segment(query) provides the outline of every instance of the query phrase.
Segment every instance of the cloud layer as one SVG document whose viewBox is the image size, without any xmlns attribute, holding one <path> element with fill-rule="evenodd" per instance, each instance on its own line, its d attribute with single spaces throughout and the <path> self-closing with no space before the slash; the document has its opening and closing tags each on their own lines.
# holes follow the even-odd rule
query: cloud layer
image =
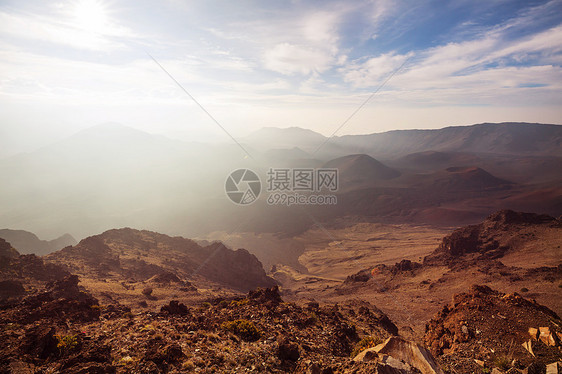
<svg viewBox="0 0 562 374">
<path fill-rule="evenodd" d="M 285 2 L 272 4 L 256 1 L 228 2 L 178 2 L 170 0 L 158 6 L 140 2 L 111 2 L 107 0 L 68 0 L 50 3 L 46 2 L 7 3 L 0 5 L 0 32 L 2 36 L 0 55 L 2 108 L 5 133 L 15 122 L 47 126 L 57 121 L 72 127 L 85 127 L 99 121 L 120 121 L 145 129 L 166 133 L 187 126 L 193 138 L 200 138 L 198 130 L 210 125 L 182 93 L 147 56 L 148 51 L 210 111 L 237 135 L 266 125 L 291 126 L 296 124 L 329 133 L 391 74 L 395 74 L 347 132 L 368 132 L 388 130 L 390 126 L 408 128 L 459 124 L 459 117 L 469 123 L 481 120 L 474 107 L 484 108 L 491 118 L 504 116 L 507 108 L 524 108 L 538 122 L 558 121 L 562 99 L 562 1 L 556 0 L 534 2 L 527 5 L 516 3 L 461 2 L 439 6 L 432 2 L 372 1 Z M 40 124 L 30 113 L 46 106 L 60 109 Z M 401 113 L 432 112 L 434 116 L 404 118 Z M 153 123 L 155 118 L 166 118 L 166 125 Z M 88 20 L 83 10 L 90 11 L 93 18 Z"/>
</svg>

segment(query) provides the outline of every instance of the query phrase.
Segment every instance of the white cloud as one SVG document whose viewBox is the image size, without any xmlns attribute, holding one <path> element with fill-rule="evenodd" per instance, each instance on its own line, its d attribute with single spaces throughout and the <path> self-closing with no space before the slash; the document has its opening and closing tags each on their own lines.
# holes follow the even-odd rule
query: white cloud
<svg viewBox="0 0 562 374">
<path fill-rule="evenodd" d="M 264 64 L 265 68 L 284 74 L 288 75 L 297 73 L 302 74 L 309 74 L 313 72 L 323 72 L 330 68 L 334 62 L 334 58 L 333 54 L 325 50 L 312 47 L 302 46 L 286 43 L 282 43 L 275 46 L 266 52 L 264 58 Z"/>
<path fill-rule="evenodd" d="M 271 25 L 270 30 L 274 35 L 268 35 L 261 41 L 265 47 L 263 55 L 263 64 L 265 68 L 279 73 L 288 75 L 299 74 L 306 75 L 325 72 L 335 65 L 344 61 L 346 57 L 340 53 L 339 43 L 340 41 L 339 28 L 342 18 L 350 9 L 342 8 L 333 10 L 307 12 L 300 17 L 292 20 L 287 20 L 277 25 Z M 270 47 L 271 40 L 281 40 Z"/>
<path fill-rule="evenodd" d="M 407 55 L 399 55 L 391 53 L 383 54 L 377 57 L 370 58 L 364 62 L 361 63 L 353 62 L 342 69 L 344 81 L 352 83 L 355 87 L 373 87 L 381 83 L 382 80 L 402 65 L 409 56 Z"/>
<path fill-rule="evenodd" d="M 509 28 L 496 28 L 478 38 L 457 43 L 450 43 L 416 52 L 414 58 L 387 84 L 385 92 L 379 94 L 381 101 L 415 105 L 506 105 L 523 106 L 546 104 L 553 105 L 562 98 L 562 70 L 560 66 L 562 46 L 562 26 L 557 26 L 533 35 L 516 39 L 508 39 L 505 34 Z M 376 88 L 407 56 L 394 53 L 387 53 L 360 61 L 352 61 L 340 70 L 343 79 L 354 87 Z M 531 58 L 535 59 L 532 65 L 523 65 Z"/>
</svg>

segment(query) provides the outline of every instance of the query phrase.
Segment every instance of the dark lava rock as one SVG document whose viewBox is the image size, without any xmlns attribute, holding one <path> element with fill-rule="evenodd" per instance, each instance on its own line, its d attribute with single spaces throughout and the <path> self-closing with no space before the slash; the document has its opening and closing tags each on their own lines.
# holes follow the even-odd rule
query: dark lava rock
<svg viewBox="0 0 562 374">
<path fill-rule="evenodd" d="M 57 345 L 58 341 L 55 336 L 55 329 L 52 327 L 39 325 L 29 330 L 25 336 L 23 343 L 20 349 L 23 354 L 27 354 L 40 359 L 45 359 L 51 356 L 57 355 L 58 351 Z"/>
<path fill-rule="evenodd" d="M 281 303 L 282 299 L 280 295 L 278 285 L 268 288 L 259 288 L 255 290 L 250 291 L 248 295 L 249 299 L 256 303 L 268 305 L 268 306 L 277 305 Z"/>
<path fill-rule="evenodd" d="M 10 310 L 7 317 L 11 317 L 13 321 L 24 323 L 30 323 L 42 319 L 57 319 L 78 322 L 86 322 L 99 319 L 100 313 L 99 302 L 87 292 L 81 290 L 78 285 L 79 278 L 75 275 L 71 275 L 61 280 L 52 282 L 47 284 L 46 291 L 35 295 L 28 296 Z"/>
<path fill-rule="evenodd" d="M 0 281 L 0 301 L 7 299 L 19 297 L 25 294 L 25 290 L 21 282 L 14 280 L 6 280 L 4 281 Z"/>
<path fill-rule="evenodd" d="M 365 270 L 361 270 L 360 272 L 351 275 L 346 278 L 345 283 L 364 282 L 368 282 L 371 277 L 369 270 Z"/>
<path fill-rule="evenodd" d="M 292 361 L 296 362 L 300 357 L 300 353 L 298 344 L 291 342 L 286 338 L 281 341 L 278 344 L 277 354 L 278 358 L 284 361 Z"/>
<path fill-rule="evenodd" d="M 186 305 L 182 303 L 180 303 L 176 300 L 172 300 L 169 304 L 161 307 L 161 313 L 166 313 L 174 315 L 185 315 L 189 313 L 189 311 Z"/>
<path fill-rule="evenodd" d="M 397 274 L 403 272 L 416 270 L 422 266 L 420 263 L 409 261 L 411 260 L 402 260 L 401 262 L 397 263 L 390 269 L 393 274 Z"/>
</svg>

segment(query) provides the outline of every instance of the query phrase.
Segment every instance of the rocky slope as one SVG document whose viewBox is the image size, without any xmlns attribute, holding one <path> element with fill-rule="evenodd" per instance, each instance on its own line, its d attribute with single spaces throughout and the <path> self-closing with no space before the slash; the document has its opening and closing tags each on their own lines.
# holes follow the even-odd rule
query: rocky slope
<svg viewBox="0 0 562 374">
<path fill-rule="evenodd" d="M 261 264 L 254 255 L 243 249 L 232 250 L 219 243 L 214 243 L 204 247 L 191 240 L 180 237 L 173 237 L 153 232 L 123 228 L 125 229 L 111 230 L 82 240 L 76 246 L 68 247 L 47 256 L 48 261 L 66 266 L 75 273 L 87 278 L 95 279 L 105 277 L 118 282 L 122 281 L 143 282 L 154 276 L 164 273 L 172 273 L 183 280 L 208 281 L 230 288 L 245 291 L 258 287 L 267 287 L 275 285 L 275 281 L 267 276 Z"/>
<path fill-rule="evenodd" d="M 436 249 L 424 258 L 405 260 L 383 264 L 377 263 L 349 275 L 343 284 L 336 286 L 332 292 L 326 291 L 328 296 L 338 300 L 348 295 L 377 300 L 377 305 L 390 315 L 402 331 L 411 331 L 414 337 L 422 337 L 424 324 L 458 293 L 464 292 L 474 284 L 480 284 L 509 293 L 518 293 L 548 307 L 558 314 L 562 313 L 562 301 L 560 294 L 562 283 L 562 229 L 559 219 L 543 215 L 505 211 L 500 211 L 490 216 L 480 224 L 463 227 L 444 237 Z"/>
<path fill-rule="evenodd" d="M 229 299 L 212 299 L 199 307 L 189 307 L 175 300 L 163 305 L 158 313 L 146 311 L 134 314 L 120 305 L 102 305 L 88 293 L 79 289 L 77 276 L 70 276 L 60 281 L 49 284 L 45 290 L 24 299 L 21 303 L 0 311 L 0 320 L 6 327 L 0 331 L 0 337 L 5 343 L 0 351 L 0 372 L 137 373 L 199 372 L 204 373 L 229 372 L 312 373 L 420 373 L 417 369 L 398 359 L 389 360 L 394 351 L 384 351 L 385 362 L 376 358 L 368 360 L 351 360 L 359 351 L 396 333 L 396 326 L 380 310 L 366 302 L 350 301 L 342 305 L 297 304 L 283 302 L 276 288 L 255 290 L 244 297 Z"/>
<path fill-rule="evenodd" d="M 551 310 L 533 301 L 529 301 L 516 293 L 506 294 L 493 290 L 486 286 L 474 286 L 467 292 L 454 296 L 451 304 L 444 307 L 426 326 L 425 343 L 442 364 L 444 369 L 456 373 L 470 373 L 479 372 L 495 368 L 512 373 L 518 373 L 524 369 L 535 368 L 544 373 L 546 366 L 562 359 L 560 339 L 562 338 L 562 321 L 558 315 Z"/>
</svg>

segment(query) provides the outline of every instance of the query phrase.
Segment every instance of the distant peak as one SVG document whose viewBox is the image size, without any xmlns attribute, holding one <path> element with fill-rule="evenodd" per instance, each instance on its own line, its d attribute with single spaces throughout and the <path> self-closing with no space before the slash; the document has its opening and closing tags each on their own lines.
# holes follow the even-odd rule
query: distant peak
<svg viewBox="0 0 562 374">
<path fill-rule="evenodd" d="M 94 133 L 92 132 L 101 133 L 126 132 L 145 133 L 142 131 L 119 123 L 111 122 L 108 122 L 96 125 L 84 129 L 78 132 L 78 134 L 85 133 Z"/>
<path fill-rule="evenodd" d="M 264 127 L 250 134 L 250 136 L 262 135 L 283 134 L 305 134 L 323 137 L 325 136 L 321 134 L 312 130 L 294 126 L 292 127 L 281 128 L 279 127 Z"/>
</svg>

